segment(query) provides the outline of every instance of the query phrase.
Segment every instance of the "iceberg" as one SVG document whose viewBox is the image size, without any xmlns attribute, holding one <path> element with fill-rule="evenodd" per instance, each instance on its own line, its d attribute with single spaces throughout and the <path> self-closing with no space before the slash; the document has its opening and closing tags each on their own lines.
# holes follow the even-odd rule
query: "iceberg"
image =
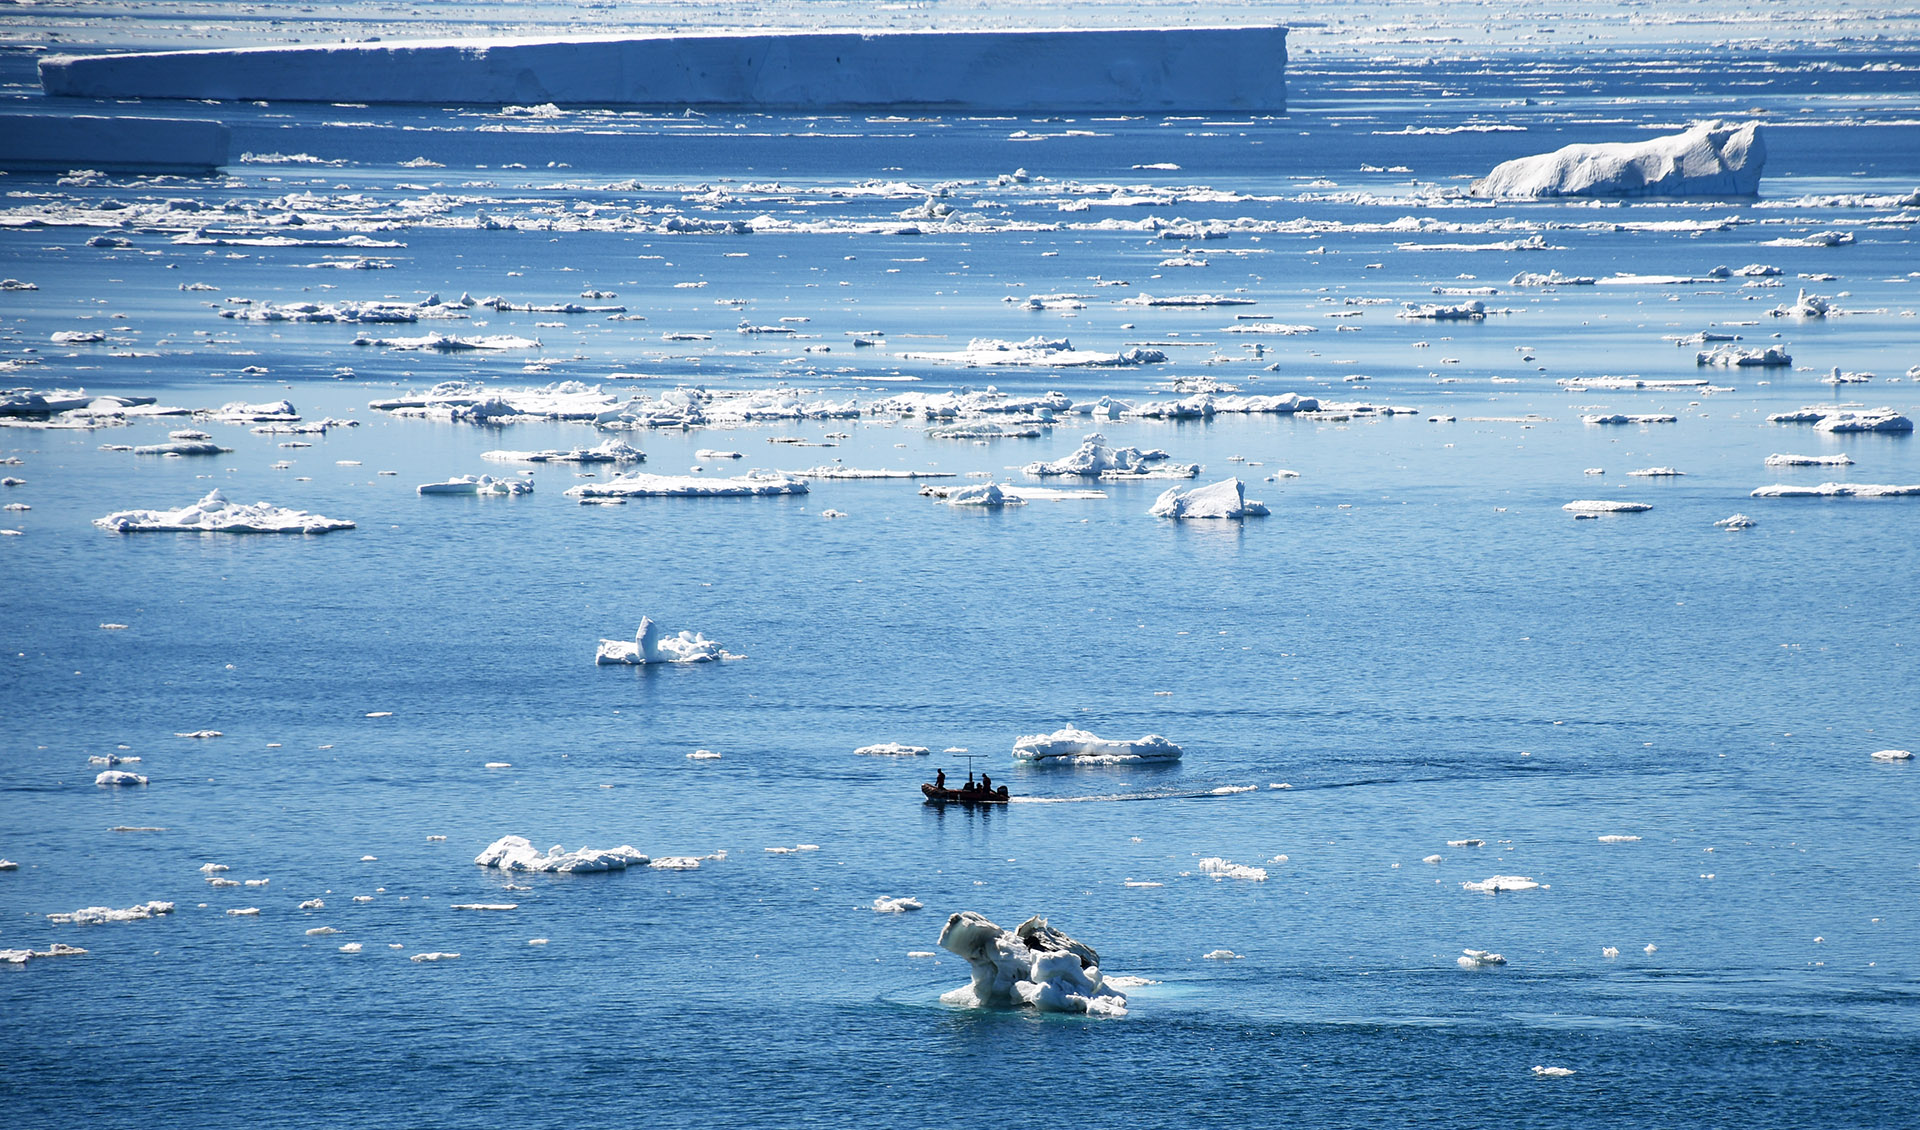
<svg viewBox="0 0 1920 1130">
<path fill-rule="evenodd" d="M 300 510 L 277 507 L 263 501 L 248 505 L 229 502 L 220 490 L 214 489 L 198 502 L 174 511 L 138 509 L 116 512 L 95 520 L 93 525 L 115 532 L 172 532 L 270 533 L 318 534 L 354 528 L 354 522 L 329 518 Z"/>
<path fill-rule="evenodd" d="M 1749 495 L 1755 498 L 1808 498 L 1812 497 L 1835 498 L 1849 497 L 1876 498 L 1920 496 L 1920 484 L 1900 485 L 1828 482 L 1811 487 L 1776 484 L 1755 489 Z"/>
<path fill-rule="evenodd" d="M 1051 461 L 1029 463 L 1023 469 L 1024 473 L 1036 477 L 1073 476 L 1106 479 L 1147 478 L 1193 478 L 1200 472 L 1200 465 L 1173 463 L 1165 451 L 1155 449 L 1144 451 L 1130 446 L 1117 448 L 1106 446 L 1104 435 L 1096 432 L 1086 435 L 1078 449 L 1065 457 Z"/>
<path fill-rule="evenodd" d="M 143 786 L 148 784 L 148 777 L 126 771 L 109 769 L 102 772 L 97 775 L 94 783 L 98 786 L 106 787 L 123 786 Z"/>
<path fill-rule="evenodd" d="M 1562 509 L 1569 512 L 1584 514 L 1643 512 L 1653 509 L 1652 505 L 1648 503 L 1607 500 L 1576 500 L 1563 505 Z"/>
<path fill-rule="evenodd" d="M 939 936 L 938 945 L 968 961 L 972 972 L 971 983 L 942 995 L 942 1002 L 959 1007 L 1031 1007 L 1037 1010 L 1114 1017 L 1125 1016 L 1126 997 L 1102 978 L 1097 951 L 1049 926 L 1045 918 L 1034 916 L 1012 930 L 1005 930 L 976 912 L 958 912 L 949 917 Z"/>
<path fill-rule="evenodd" d="M 1266 516 L 1271 512 L 1263 503 L 1244 499 L 1244 484 L 1236 477 L 1186 492 L 1170 486 L 1154 503 L 1149 512 L 1152 516 L 1176 519 L 1238 519 Z"/>
<path fill-rule="evenodd" d="M 416 492 L 421 495 L 463 495 L 487 497 L 503 497 L 533 494 L 534 484 L 531 480 L 512 478 L 496 478 L 490 474 L 456 476 L 446 481 L 419 485 Z"/>
<path fill-rule="evenodd" d="M 565 492 L 565 496 L 583 500 L 594 499 L 653 497 L 737 497 L 806 494 L 809 488 L 803 480 L 779 472 L 755 471 L 743 476 L 724 478 L 658 475 L 640 472 L 628 473 L 602 484 L 587 484 L 574 487 Z"/>
<path fill-rule="evenodd" d="M 509 835 L 495 841 L 474 858 L 477 865 L 507 871 L 562 873 L 585 873 L 623 870 L 631 866 L 648 866 L 649 857 L 628 845 L 602 850 L 583 847 L 570 852 L 557 845 L 542 854 L 524 837 Z"/>
<path fill-rule="evenodd" d="M 1149 734 L 1133 741 L 1102 739 L 1090 732 L 1069 727 L 1050 733 L 1018 737 L 1012 749 L 1016 760 L 1087 765 L 1106 765 L 1179 760 L 1183 753 L 1182 748 L 1160 735 Z"/>
<path fill-rule="evenodd" d="M 1696 353 L 1696 365 L 1702 367 L 1787 367 L 1792 365 L 1792 358 L 1782 346 L 1769 346 L 1762 349 L 1745 349 L 1731 344 Z"/>
<path fill-rule="evenodd" d="M 1758 524 L 1756 520 L 1742 513 L 1736 513 L 1726 518 L 1715 522 L 1714 526 L 1730 530 L 1742 530 L 1752 528 Z"/>
<path fill-rule="evenodd" d="M 596 663 L 602 665 L 640 665 L 660 663 L 691 663 L 733 658 L 716 643 L 697 633 L 689 631 L 658 635 L 651 617 L 642 616 L 634 641 L 601 639 L 596 654 Z"/>
<path fill-rule="evenodd" d="M 1506 161 L 1469 187 L 1469 195 L 1484 198 L 1539 198 L 1573 196 L 1751 196 L 1757 194 L 1767 150 L 1755 121 L 1736 126 L 1722 121 L 1704 121 L 1681 133 L 1638 142 L 1569 145 L 1554 152 Z"/>
<path fill-rule="evenodd" d="M 1026 500 L 997 484 L 987 483 L 953 487 L 923 487 L 921 493 L 938 500 L 946 505 L 960 507 L 1000 508 L 1025 504 Z"/>
<path fill-rule="evenodd" d="M 175 906 L 173 902 L 155 900 L 124 909 L 118 909 L 101 906 L 84 908 L 69 913 L 52 913 L 45 916 L 54 924 L 87 925 L 133 921 L 174 913 Z"/>
<path fill-rule="evenodd" d="M 854 750 L 855 755 L 872 756 L 921 756 L 930 754 L 930 748 L 908 745 L 896 742 L 887 742 L 864 746 Z"/>
<path fill-rule="evenodd" d="M 1804 288 L 1800 288 L 1796 302 L 1791 305 L 1776 307 L 1770 312 L 1772 317 L 1791 317 L 1801 320 L 1822 319 L 1828 316 L 1832 311 L 1830 300 L 1821 296 L 1809 294 Z"/>
<path fill-rule="evenodd" d="M 1286 27 L 1258 26 L 1105 30 L 741 33 L 453 40 L 56 56 L 40 60 L 40 79 L 46 94 L 62 97 L 532 105 L 734 109 L 760 112 L 923 107 L 949 111 L 1285 111 Z"/>
</svg>

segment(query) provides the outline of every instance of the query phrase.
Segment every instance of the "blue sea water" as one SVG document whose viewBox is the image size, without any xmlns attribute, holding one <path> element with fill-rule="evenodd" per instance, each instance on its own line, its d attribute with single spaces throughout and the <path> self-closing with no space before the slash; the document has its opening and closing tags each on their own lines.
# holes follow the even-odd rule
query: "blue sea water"
<svg viewBox="0 0 1920 1130">
<path fill-rule="evenodd" d="M 216 182 L 9 176 L 10 211 L 175 199 L 325 217 L 375 218 L 385 250 L 189 246 L 144 213 L 124 250 L 85 247 L 99 225 L 0 230 L 0 266 L 41 289 L 3 293 L 5 383 L 151 395 L 189 407 L 290 397 L 305 416 L 358 418 L 297 450 L 234 426 L 206 425 L 233 455 L 164 461 L 99 450 L 181 426 L 0 431 L 13 477 L 0 547 L 0 857 L 0 949 L 79 944 L 89 953 L 0 966 L 0 1107 L 7 1125 L 940 1126 L 969 1115 L 1119 1126 L 1896 1126 L 1911 1117 L 1920 1037 L 1915 771 L 1867 755 L 1920 742 L 1916 500 L 1752 500 L 1768 482 L 1920 483 L 1912 436 L 1829 437 L 1766 415 L 1840 400 L 1917 412 L 1914 209 L 1834 197 L 1913 191 L 1920 150 L 1905 73 L 1773 62 L 1732 97 L 1668 58 L 1572 73 L 1539 59 L 1532 107 L 1511 73 L 1430 63 L 1393 76 L 1305 69 L 1294 111 L 1277 119 L 890 119 L 229 107 L 238 150 L 344 163 L 247 162 Z M 415 484 L 500 468 L 479 453 L 598 442 L 585 424 L 525 423 L 499 430 L 389 417 L 366 402 L 455 377 L 514 387 L 573 378 L 626 390 L 798 388 L 831 400 L 963 387 L 1140 398 L 1175 376 L 1419 409 L 1411 415 L 1099 422 L 1101 433 L 1244 479 L 1269 519 L 1176 525 L 1146 515 L 1165 482 L 1100 484 L 1108 497 L 969 514 L 892 481 L 818 482 L 805 497 L 575 505 L 571 469 L 542 468 L 524 499 L 420 498 Z M 1432 195 L 1511 156 L 1771 109 L 1769 174 L 1761 201 L 1473 206 Z M 1093 422 L 985 445 L 926 440 L 918 422 L 871 417 L 627 435 L 664 474 L 731 447 L 745 468 L 896 467 L 998 475 L 1071 451 Z M 946 915 L 965 909 L 1009 926 L 1035 913 L 1100 950 L 1107 974 L 1146 977 L 1119 1020 L 962 1010 L 939 1002 L 968 969 L 933 944 Z M 477 360 L 352 346 L 358 327 L 223 322 L 208 302 L 460 294 L 555 303 L 607 289 L 645 322 L 503 313 L 392 330 L 537 335 L 543 350 Z M 214 487 L 357 522 L 325 538 L 109 534 L 90 525 L 109 510 L 182 506 Z M 1169 364 L 1109 370 L 958 369 L 899 355 L 1042 334 L 1097 350 L 1168 341 Z M 698 870 L 502 877 L 470 860 L 502 835 L 708 858 Z M 1113 738 L 1162 732 L 1187 750 L 1175 766 L 1070 769 L 1014 765 L 1012 739 L 1071 723 Z M 746 659 L 688 668 L 595 668 L 591 648 L 646 616 L 714 637 Z M 1513 289 L 1515 272 L 1687 274 L 1756 262 L 1780 266 L 1783 282 Z M 1787 343 L 1790 371 L 1700 370 L 1664 336 L 1745 322 L 1746 344 Z M 1018 798 L 1002 811 L 936 810 L 917 791 L 962 746 Z M 1438 286 L 1495 286 L 1503 313 L 1469 325 L 1394 319 Z M 655 231 L 669 210 L 719 220 L 774 215 L 817 226 L 737 237 Z M 1705 376 L 1731 391 L 1563 391 L 1561 378 Z M 1147 217 L 1255 224 L 1193 245 L 1111 225 Z M 171 916 L 101 926 L 54 925 L 47 914 L 173 900 Z M 1230 329 L 1243 311 L 1322 328 L 1251 353 Z M 1189 310 L 1118 306 L 1134 293 L 1240 293 L 1256 306 Z M 982 218 L 881 233 L 949 181 L 943 201 Z M 1849 311 L 1820 324 L 1768 318 L 1803 285 Z M 96 788 L 88 756 L 138 756 L 146 788 Z M 1652 501 L 1653 511 L 1577 522 L 1561 504 L 1589 497 Z M 116 324 L 130 347 L 51 347 L 51 332 Z M 1672 412 L 1675 424 L 1593 428 L 1583 412 Z M 1163 200 L 1063 211 L 1097 184 Z M 1488 244 L 1538 236 L 1551 250 L 1418 251 L 1399 244 Z M 889 739 L 932 747 L 929 758 L 856 758 L 853 748 Z M 1851 455 L 1853 467 L 1765 468 L 1781 452 Z M 1266 868 L 1264 882 L 1206 878 L 1205 856 Z M 1062 292 L 1089 296 L 1067 316 L 1002 301 Z M 796 341 L 735 334 L 783 316 L 807 319 Z M 323 256 L 385 258 L 390 270 L 306 270 Z M 1822 229 L 1855 234 L 1844 247 L 1769 246 Z M 265 887 L 212 888 L 201 864 L 219 863 Z M 1543 884 L 1494 896 L 1462 888 L 1500 874 Z M 1500 951 L 1505 967 L 1461 969 L 1462 948 Z M 918 897 L 922 912 L 875 914 L 876 896 Z M 1837 390 L 1817 380 L 1833 366 L 1877 376 Z M 875 328 L 889 344 L 856 352 L 845 333 Z M 1468 230 L 1387 228 L 1406 215 Z M 1406 133 L 1481 123 L 1521 132 Z"/>
</svg>

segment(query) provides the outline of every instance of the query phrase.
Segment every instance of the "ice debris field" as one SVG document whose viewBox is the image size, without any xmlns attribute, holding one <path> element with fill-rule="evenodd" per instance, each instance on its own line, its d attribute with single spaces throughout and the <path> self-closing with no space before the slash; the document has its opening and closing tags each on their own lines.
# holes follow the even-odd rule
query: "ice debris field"
<svg viewBox="0 0 1920 1130">
<path fill-rule="evenodd" d="M 0 574 L 8 578 L 0 799 L 0 1019 L 9 1126 L 235 1124 L 576 1125 L 579 1114 L 657 1126 L 944 1123 L 962 1086 L 1046 1116 L 1125 1109 L 1131 1125 L 1667 1124 L 1708 1109 L 1747 1126 L 1897 1125 L 1911 1110 L 1915 703 L 1920 277 L 1920 20 L 1908 11 L 1479 6 L 1022 8 L 999 5 L 383 5 L 273 14 L 210 0 L 132 17 L 103 4 L 14 6 L 0 48 Z M 935 774 L 1007 787 L 1005 806 L 923 805 Z M 702 27 L 707 76 L 657 64 L 663 35 Z M 454 1088 L 479 1062 L 513 1097 Z M 1065 45 L 1036 27 L 1122 32 Z M 514 1069 L 526 1047 L 571 1066 Z"/>
</svg>

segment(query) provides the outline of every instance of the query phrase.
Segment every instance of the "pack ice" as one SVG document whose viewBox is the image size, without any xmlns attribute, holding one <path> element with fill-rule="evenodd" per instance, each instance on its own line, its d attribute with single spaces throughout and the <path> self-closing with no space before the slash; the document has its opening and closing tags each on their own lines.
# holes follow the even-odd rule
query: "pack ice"
<svg viewBox="0 0 1920 1130">
<path fill-rule="evenodd" d="M 602 484 L 585 484 L 566 490 L 565 496 L 583 500 L 596 499 L 650 497 L 737 497 L 806 494 L 809 488 L 801 479 L 779 472 L 755 471 L 743 476 L 727 477 L 668 476 L 641 472 L 631 472 Z"/>
<path fill-rule="evenodd" d="M 938 945 L 968 961 L 973 975 L 970 984 L 941 995 L 942 1002 L 961 1007 L 1031 1007 L 1041 1011 L 1067 1012 L 1116 1017 L 1125 1015 L 1126 997 L 1103 980 L 1096 951 L 1048 925 L 1047 920 L 1036 915 L 1012 930 L 1004 930 L 977 912 L 961 912 L 951 915 L 939 936 Z"/>
<path fill-rule="evenodd" d="M 136 509 L 116 512 L 95 520 L 93 525 L 115 532 L 166 532 L 277 533 L 317 534 L 354 528 L 354 522 L 328 518 L 301 510 L 278 507 L 266 502 L 243 504 L 229 502 L 220 490 L 214 489 L 198 502 L 177 510 Z"/>
<path fill-rule="evenodd" d="M 1072 476 L 1106 479 L 1142 478 L 1193 478 L 1200 472 L 1200 465 L 1172 462 L 1167 452 L 1156 449 L 1143 451 L 1134 447 L 1111 447 L 1106 445 L 1105 436 L 1098 432 L 1086 435 L 1077 451 L 1059 459 L 1029 463 L 1023 469 L 1024 473 L 1037 477 Z"/>
<path fill-rule="evenodd" d="M 525 837 L 510 835 L 496 840 L 474 858 L 477 865 L 507 871 L 567 873 L 604 872 L 649 865 L 649 857 L 628 845 L 602 850 L 582 847 L 570 852 L 557 844 L 542 854 Z"/>
<path fill-rule="evenodd" d="M 1171 487 L 1161 494 L 1149 511 L 1152 516 L 1176 519 L 1240 519 L 1270 515 L 1269 507 L 1258 501 L 1244 499 L 1244 484 L 1236 477 L 1216 483 L 1184 492 Z"/>
<path fill-rule="evenodd" d="M 1063 763 L 1095 765 L 1178 760 L 1183 754 L 1182 748 L 1160 735 L 1150 734 L 1134 740 L 1107 740 L 1087 731 L 1067 727 L 1049 734 L 1030 735 L 1017 738 L 1012 749 L 1015 759 L 1038 762 L 1055 761 Z"/>
<path fill-rule="evenodd" d="M 1534 198 L 1576 196 L 1747 196 L 1756 195 L 1767 152 L 1756 122 L 1737 125 L 1715 120 L 1697 123 L 1683 133 L 1636 142 L 1569 145 L 1554 152 L 1506 161 L 1470 186 L 1469 194 L 1486 198 Z"/>
<path fill-rule="evenodd" d="M 650 617 L 642 616 L 634 641 L 601 639 L 596 654 L 596 663 L 602 665 L 641 665 L 659 663 L 685 663 L 711 661 L 726 658 L 727 654 L 718 644 L 695 632 L 683 631 L 673 634 L 657 634 L 655 625 Z"/>
</svg>

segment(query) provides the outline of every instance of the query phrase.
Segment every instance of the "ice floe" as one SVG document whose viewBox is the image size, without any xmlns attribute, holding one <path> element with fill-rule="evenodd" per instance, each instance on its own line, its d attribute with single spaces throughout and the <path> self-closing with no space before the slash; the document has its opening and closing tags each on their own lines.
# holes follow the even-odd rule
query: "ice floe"
<svg viewBox="0 0 1920 1130">
<path fill-rule="evenodd" d="M 922 487 L 921 494 L 932 497 L 946 505 L 960 507 L 1002 508 L 1008 506 L 1024 505 L 1026 500 L 1014 493 L 1012 489 L 992 483 L 950 487 Z"/>
<path fill-rule="evenodd" d="M 102 772 L 97 775 L 94 783 L 98 786 L 143 786 L 149 784 L 148 777 L 126 771 L 109 769 Z"/>
<path fill-rule="evenodd" d="M 1543 885 L 1528 877 L 1504 875 L 1494 875 L 1485 880 L 1477 882 L 1464 882 L 1460 885 L 1466 890 L 1490 893 L 1505 891 L 1521 891 L 1541 888 Z"/>
<path fill-rule="evenodd" d="M 1735 513 L 1726 518 L 1715 522 L 1714 526 L 1730 530 L 1742 530 L 1752 528 L 1758 524 L 1756 520 L 1749 516 L 1741 513 Z"/>
<path fill-rule="evenodd" d="M 949 916 L 937 944 L 968 961 L 972 974 L 970 984 L 942 995 L 942 1002 L 961 1007 L 1031 1007 L 1041 1011 L 1077 1013 L 1114 1017 L 1125 1016 L 1126 996 L 1103 981 L 1097 952 L 1048 925 L 1047 920 L 1036 915 L 1012 930 L 1004 930 L 977 912 L 961 912 Z"/>
<path fill-rule="evenodd" d="M 1573 196 L 1750 196 L 1757 193 L 1767 151 L 1756 122 L 1735 125 L 1717 120 L 1696 123 L 1683 133 L 1634 142 L 1569 145 L 1554 152 L 1506 161 L 1469 187 L 1470 195 L 1489 198 L 1539 198 Z"/>
<path fill-rule="evenodd" d="M 198 502 L 177 510 L 130 510 L 116 512 L 95 520 L 94 525 L 114 532 L 186 532 L 318 534 L 354 528 L 354 522 L 315 515 L 303 510 L 278 507 L 268 503 L 241 504 L 229 502 L 219 489 L 214 489 Z"/>
<path fill-rule="evenodd" d="M 1793 359 L 1783 346 L 1774 345 L 1759 349 L 1747 349 L 1732 345 L 1725 345 L 1714 349 L 1699 352 L 1696 356 L 1696 365 L 1702 367 L 1757 367 L 1770 368 L 1791 366 Z"/>
<path fill-rule="evenodd" d="M 134 921 L 173 913 L 176 907 L 173 902 L 155 900 L 123 909 L 118 909 L 101 906 L 89 907 L 66 913 L 56 913 L 45 915 L 52 922 L 58 924 L 90 925 Z"/>
<path fill-rule="evenodd" d="M 596 652 L 596 663 L 602 665 L 640 665 L 660 663 L 691 663 L 733 658 L 715 642 L 693 631 L 671 633 L 659 632 L 650 617 L 642 616 L 634 641 L 601 639 Z"/>
<path fill-rule="evenodd" d="M 1895 749 L 1883 749 L 1870 754 L 1871 759 L 1884 762 L 1903 762 L 1911 760 L 1914 756 L 1911 751 Z"/>
<path fill-rule="evenodd" d="M 530 451 L 496 450 L 483 452 L 480 458 L 498 462 L 594 464 L 620 464 L 644 462 L 647 456 L 641 451 L 620 439 L 610 439 L 598 445 L 565 449 Z M 709 458 L 704 452 L 697 457 Z"/>
<path fill-rule="evenodd" d="M 1216 880 L 1229 879 L 1263 882 L 1268 879 L 1268 872 L 1263 868 L 1234 863 L 1221 857 L 1202 858 L 1197 865 L 1200 871 Z"/>
<path fill-rule="evenodd" d="M 1200 472 L 1200 465 L 1175 463 L 1164 450 L 1153 449 L 1144 451 L 1134 447 L 1107 447 L 1105 436 L 1098 432 L 1085 435 L 1079 448 L 1070 454 L 1055 460 L 1029 463 L 1023 469 L 1024 473 L 1037 477 L 1069 476 L 1106 479 L 1161 478 L 1193 478 Z"/>
<path fill-rule="evenodd" d="M 1627 475 L 1631 477 L 1683 477 L 1686 473 L 1669 466 L 1659 466 L 1628 471 Z"/>
<path fill-rule="evenodd" d="M 507 871 L 570 873 L 601 872 L 623 870 L 631 866 L 647 866 L 651 862 L 648 856 L 627 845 L 603 850 L 583 847 L 570 852 L 556 844 L 542 854 L 525 837 L 510 835 L 496 840 L 475 858 L 476 865 Z"/>
<path fill-rule="evenodd" d="M 874 756 L 921 756 L 930 754 L 930 748 L 903 744 L 896 742 L 887 742 L 860 747 L 854 750 L 855 755 Z"/>
<path fill-rule="evenodd" d="M 1755 498 L 1879 498 L 1920 496 L 1920 484 L 1901 485 L 1828 482 L 1813 486 L 1799 486 L 1787 484 L 1776 484 L 1757 488 L 1749 494 Z"/>
<path fill-rule="evenodd" d="M 1565 1067 L 1536 1065 L 1531 1068 L 1532 1074 L 1537 1077 L 1550 1078 L 1559 1078 L 1568 1077 L 1576 1074 L 1575 1070 Z"/>
<path fill-rule="evenodd" d="M 739 497 L 808 494 L 808 486 L 803 480 L 787 474 L 762 470 L 735 477 L 668 476 L 634 471 L 600 484 L 583 484 L 566 490 L 566 496 L 583 500 L 623 498 L 672 497 Z"/>
<path fill-rule="evenodd" d="M 1914 431 L 1911 419 L 1887 407 L 1872 410 L 1816 406 L 1788 412 L 1769 414 L 1769 423 L 1811 423 L 1818 430 L 1832 434 L 1873 433 L 1904 434 Z"/>
<path fill-rule="evenodd" d="M 1619 426 L 1677 422 L 1677 416 L 1669 414 L 1619 414 L 1592 414 L 1581 416 L 1584 424 L 1598 426 Z"/>
<path fill-rule="evenodd" d="M 1768 455 L 1763 464 L 1770 467 L 1803 466 L 1851 466 L 1855 461 L 1844 453 L 1829 455 L 1812 456 L 1776 453 Z"/>
<path fill-rule="evenodd" d="M 1170 487 L 1160 495 L 1149 511 L 1152 516 L 1176 519 L 1238 519 L 1270 515 L 1270 509 L 1262 502 L 1245 500 L 1244 485 L 1239 478 L 1231 478 L 1214 484 L 1185 491 Z"/>
<path fill-rule="evenodd" d="M 1012 753 L 1017 760 L 1087 765 L 1102 765 L 1179 760 L 1183 753 L 1182 748 L 1160 735 L 1150 734 L 1134 740 L 1104 740 L 1090 732 L 1068 726 L 1053 733 L 1022 736 L 1015 740 Z"/>
<path fill-rule="evenodd" d="M 1651 504 L 1636 502 L 1608 500 L 1576 500 L 1563 505 L 1562 509 L 1569 512 L 1590 514 L 1609 513 L 1644 512 L 1653 509 Z"/>
<path fill-rule="evenodd" d="M 458 476 L 445 481 L 418 485 L 417 492 L 421 495 L 460 495 L 490 497 L 503 497 L 533 494 L 535 484 L 530 480 L 514 478 L 498 478 L 491 475 L 481 474 Z"/>
<path fill-rule="evenodd" d="M 1797 300 L 1792 304 L 1774 308 L 1770 313 L 1772 317 L 1789 317 L 1803 320 L 1826 318 L 1832 311 L 1830 300 L 1821 296 L 1809 294 L 1804 288 L 1799 288 Z"/>
<path fill-rule="evenodd" d="M 479 423 L 495 423 L 541 419 L 593 422 L 620 413 L 624 402 L 602 392 L 599 387 L 568 381 L 537 387 L 491 389 L 482 384 L 468 381 L 446 381 L 425 391 L 370 401 L 368 407 L 397 416 Z"/>
<path fill-rule="evenodd" d="M 1202 956 L 1202 960 L 1221 961 L 1242 960 L 1244 956 L 1229 949 L 1222 948 L 1210 951 Z"/>
<path fill-rule="evenodd" d="M 45 951 L 37 951 L 30 948 L 22 949 L 0 949 L 0 964 L 9 964 L 20 965 L 37 958 L 83 955 L 87 953 L 85 949 L 55 942 Z"/>
<path fill-rule="evenodd" d="M 427 351 L 443 353 L 456 353 L 476 351 L 512 351 L 540 349 L 542 344 L 539 340 L 510 334 L 466 336 L 437 333 L 429 333 L 415 337 L 375 338 L 363 335 L 355 337 L 352 342 L 354 346 L 383 348 L 395 351 Z"/>
<path fill-rule="evenodd" d="M 940 352 L 902 352 L 902 359 L 957 364 L 969 367 L 1118 367 L 1165 362 L 1168 357 L 1161 350 L 1137 347 L 1114 353 L 1075 349 L 1069 339 L 1053 339 L 1038 336 L 1018 342 L 992 339 L 972 339 L 965 350 Z"/>
<path fill-rule="evenodd" d="M 435 963 L 453 960 L 460 958 L 461 954 L 457 952 L 446 952 L 435 951 L 418 953 L 411 955 L 410 960 L 416 963 Z"/>
<path fill-rule="evenodd" d="M 890 914 L 899 914 L 921 909 L 923 905 L 919 900 L 911 897 L 883 897 L 876 897 L 871 906 L 875 913 Z"/>
<path fill-rule="evenodd" d="M 1500 954 L 1478 949 L 1463 949 L 1461 956 L 1456 959 L 1457 964 L 1464 968 L 1483 968 L 1507 965 L 1507 960 Z"/>
</svg>

